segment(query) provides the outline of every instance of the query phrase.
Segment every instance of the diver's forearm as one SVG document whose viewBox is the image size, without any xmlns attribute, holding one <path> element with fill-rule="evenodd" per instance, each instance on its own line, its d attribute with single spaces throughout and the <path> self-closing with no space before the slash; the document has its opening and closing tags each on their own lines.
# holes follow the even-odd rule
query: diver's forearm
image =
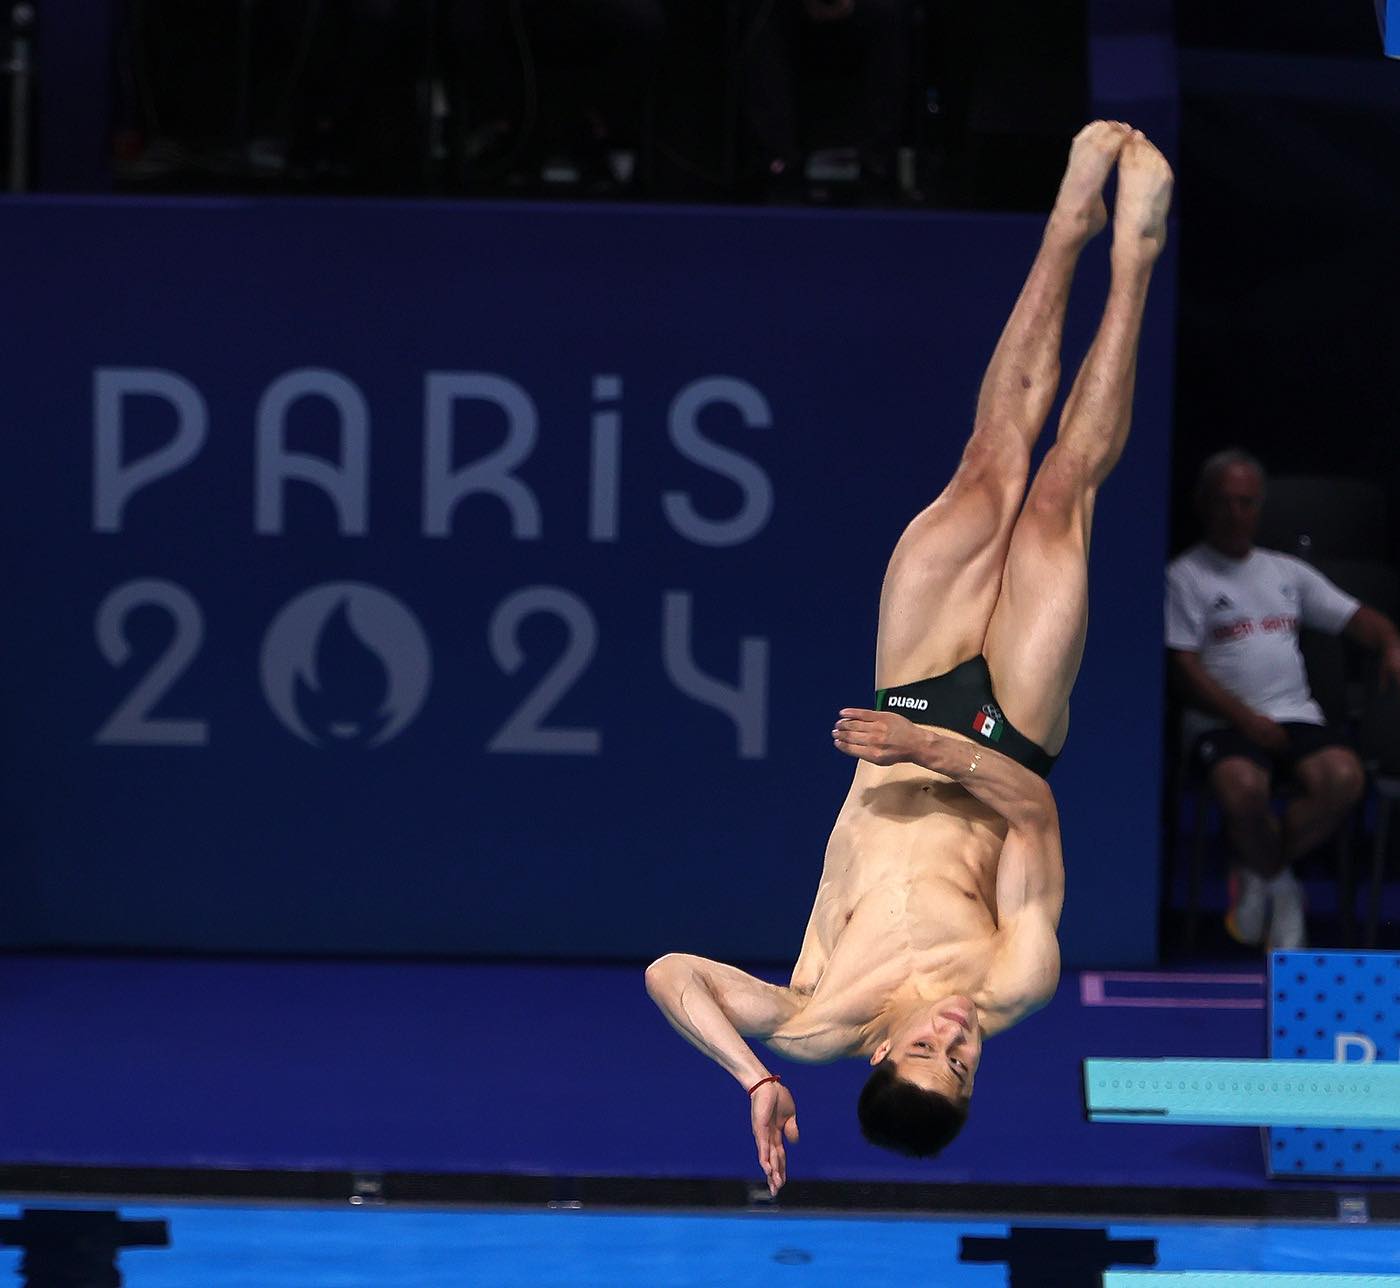
<svg viewBox="0 0 1400 1288">
<path fill-rule="evenodd" d="M 1024 828 L 1038 827 L 1054 820 L 1055 808 L 1053 797 L 1044 779 L 1007 756 L 990 748 L 945 736 L 929 728 L 917 762 L 922 766 L 951 778 L 977 799 L 1003 817 L 1013 826 Z"/>
<path fill-rule="evenodd" d="M 703 976 L 687 965 L 673 958 L 663 958 L 647 969 L 646 980 L 648 992 L 672 1027 L 693 1046 L 723 1068 L 746 1089 L 770 1073 L 727 1018 Z"/>
</svg>

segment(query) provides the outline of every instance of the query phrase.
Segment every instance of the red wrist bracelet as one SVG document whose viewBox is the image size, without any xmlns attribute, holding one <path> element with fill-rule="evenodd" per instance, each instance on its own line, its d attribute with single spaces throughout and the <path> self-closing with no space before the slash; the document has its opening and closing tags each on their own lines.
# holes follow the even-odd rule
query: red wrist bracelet
<svg viewBox="0 0 1400 1288">
<path fill-rule="evenodd" d="M 756 1082 L 753 1086 L 748 1089 L 748 1095 L 751 1096 L 760 1087 L 768 1083 L 773 1082 L 781 1084 L 782 1080 L 780 1076 L 776 1075 L 769 1075 Z"/>
</svg>

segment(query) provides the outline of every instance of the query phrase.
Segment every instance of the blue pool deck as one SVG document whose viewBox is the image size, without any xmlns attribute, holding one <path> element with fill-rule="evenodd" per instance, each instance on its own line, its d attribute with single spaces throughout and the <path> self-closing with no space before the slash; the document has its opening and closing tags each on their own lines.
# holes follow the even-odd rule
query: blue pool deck
<svg viewBox="0 0 1400 1288">
<path fill-rule="evenodd" d="M 790 1183 L 775 1206 L 760 1185 L 742 1092 L 669 1030 L 644 993 L 641 966 L 293 961 L 13 954 L 0 959 L 0 1243 L 12 1245 L 75 1218 L 143 1232 L 116 1260 L 128 1288 L 434 1288 L 484 1284 L 499 1288 L 728 1288 L 910 1282 L 973 1288 L 1046 1284 L 1267 1288 L 1400 1288 L 1400 1185 L 1363 1178 L 1269 1178 L 1260 1129 L 1087 1122 L 1080 1064 L 1085 1057 L 1259 1059 L 1268 1053 L 1268 1000 L 1263 969 L 1069 973 L 1047 1009 L 987 1045 L 968 1127 L 932 1162 L 889 1156 L 860 1140 L 853 1105 L 866 1073 L 861 1063 L 780 1068 L 796 1096 L 804 1138 L 791 1152 Z M 0 1285 L 23 1282 L 19 1246 L 0 1247 Z"/>
<path fill-rule="evenodd" d="M 742 1092 L 666 1027 L 644 992 L 640 966 L 240 960 L 11 954 L 0 958 L 0 1177 L 9 1188 L 43 1168 L 360 1173 L 531 1179 L 585 1177 L 744 1182 L 758 1180 Z M 958 1140 L 935 1161 L 906 1159 L 871 1148 L 860 1138 L 853 1105 L 867 1071 L 857 1060 L 816 1068 L 777 1063 L 795 1094 L 803 1136 L 790 1157 L 791 1194 L 807 1183 L 849 1187 L 887 1185 L 1170 1187 L 1287 1192 L 1290 1182 L 1267 1179 L 1258 1129 L 1089 1124 L 1082 1113 L 1081 1060 L 1087 1056 L 1252 1059 L 1266 1055 L 1266 988 L 1262 969 L 1067 974 L 1049 1007 L 987 1044 L 969 1123 Z"/>
</svg>

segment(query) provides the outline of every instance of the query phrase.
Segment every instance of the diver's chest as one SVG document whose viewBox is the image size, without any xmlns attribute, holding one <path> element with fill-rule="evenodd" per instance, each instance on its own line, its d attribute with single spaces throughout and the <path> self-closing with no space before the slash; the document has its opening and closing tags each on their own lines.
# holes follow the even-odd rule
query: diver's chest
<svg viewBox="0 0 1400 1288">
<path fill-rule="evenodd" d="M 929 875 L 918 881 L 897 880 L 873 883 L 866 889 L 851 891 L 849 897 L 833 899 L 827 906 L 820 929 L 829 950 L 839 939 L 847 947 L 868 943 L 879 950 L 921 953 L 948 944 L 985 936 L 995 929 L 994 920 L 969 874 L 962 874 L 961 878 Z"/>
</svg>

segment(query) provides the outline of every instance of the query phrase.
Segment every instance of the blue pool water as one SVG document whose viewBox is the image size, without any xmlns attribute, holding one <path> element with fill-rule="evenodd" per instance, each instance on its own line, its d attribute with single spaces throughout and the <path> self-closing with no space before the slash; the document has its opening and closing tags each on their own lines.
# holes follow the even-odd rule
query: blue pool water
<svg viewBox="0 0 1400 1288">
<path fill-rule="evenodd" d="M 0 1220 L 34 1208 L 117 1210 L 125 1220 L 168 1221 L 170 1247 L 124 1249 L 119 1264 L 128 1288 L 415 1288 L 486 1284 L 496 1288 L 771 1288 L 852 1288 L 859 1284 L 904 1282 L 974 1288 L 999 1288 L 1009 1282 L 1006 1263 L 969 1264 L 959 1259 L 964 1236 L 1002 1241 L 1015 1226 L 1018 1239 L 1075 1230 L 1104 1231 L 1110 1247 L 1150 1248 L 1155 1261 L 1135 1265 L 1160 1271 L 1265 1271 L 1341 1275 L 1400 1275 L 1400 1228 L 1375 1226 L 1126 1224 L 1064 1221 L 965 1222 L 904 1216 L 812 1216 L 773 1212 L 698 1214 L 577 1211 L 430 1211 L 377 1208 L 285 1208 L 182 1204 L 66 1203 L 14 1199 L 0 1205 Z M 0 1250 L 0 1285 L 18 1282 L 18 1250 Z"/>
</svg>

